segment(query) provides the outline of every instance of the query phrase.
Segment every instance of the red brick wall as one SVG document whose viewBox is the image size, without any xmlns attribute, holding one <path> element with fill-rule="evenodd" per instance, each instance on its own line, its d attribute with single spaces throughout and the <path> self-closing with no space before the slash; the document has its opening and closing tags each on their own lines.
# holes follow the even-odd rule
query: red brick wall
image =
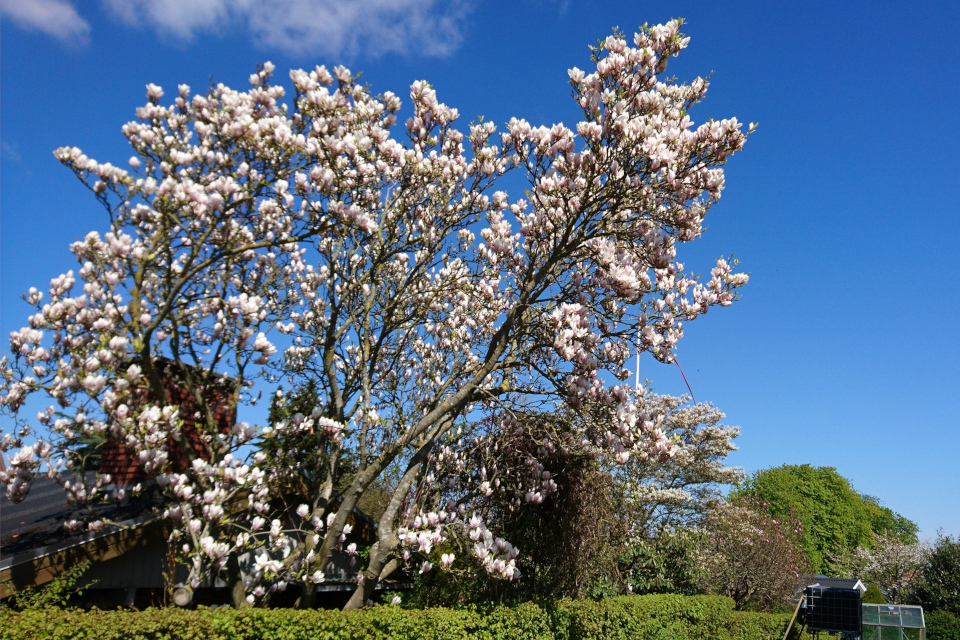
<svg viewBox="0 0 960 640">
<path fill-rule="evenodd" d="M 133 484 L 146 480 L 147 476 L 139 460 L 138 453 L 112 438 L 108 438 L 101 451 L 100 474 L 111 474 L 113 484 L 126 485 Z M 182 425 L 182 433 L 198 457 L 208 461 L 210 455 L 197 427 L 198 421 L 202 427 L 205 423 L 202 418 L 198 420 L 194 415 L 198 410 L 188 390 L 184 385 L 178 384 L 165 377 L 164 381 L 169 402 L 180 406 L 180 417 Z M 221 433 L 228 433 L 236 421 L 236 411 L 230 409 L 227 391 L 220 389 L 211 389 L 208 393 L 208 402 L 214 410 L 217 430 Z M 167 444 L 168 460 L 172 471 L 183 472 L 186 468 L 189 462 L 178 444 L 171 438 Z"/>
</svg>

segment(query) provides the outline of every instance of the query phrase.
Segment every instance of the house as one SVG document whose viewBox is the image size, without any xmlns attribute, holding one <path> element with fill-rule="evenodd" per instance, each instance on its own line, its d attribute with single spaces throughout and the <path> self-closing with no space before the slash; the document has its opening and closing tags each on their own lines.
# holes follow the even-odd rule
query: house
<svg viewBox="0 0 960 640">
<path fill-rule="evenodd" d="M 155 487 L 148 485 L 139 497 L 127 498 L 119 504 L 101 505 L 95 508 L 99 515 L 121 525 L 104 527 L 100 531 L 71 534 L 64 529 L 63 523 L 79 515 L 79 508 L 67 504 L 65 493 L 58 483 L 41 476 L 35 479 L 29 497 L 18 505 L 0 494 L 0 601 L 26 587 L 41 587 L 80 562 L 89 561 L 91 565 L 78 582 L 78 586 L 87 585 L 79 604 L 105 609 L 120 606 L 141 608 L 170 605 L 173 586 L 187 579 L 186 568 L 172 565 L 168 551 L 168 524 L 156 514 L 164 501 Z M 317 585 L 317 607 L 342 608 L 356 588 L 356 578 L 363 565 L 351 566 L 347 553 L 335 551 L 324 582 Z M 377 540 L 376 522 L 355 508 L 347 521 L 353 528 L 345 543 L 355 542 L 362 548 Z M 208 605 L 229 604 L 227 584 L 218 578 L 204 583 L 194 592 L 194 603 Z M 273 596 L 271 604 L 279 607 L 292 606 L 299 592 L 297 586 Z M 392 580 L 385 581 L 377 590 L 410 589 L 409 581 L 399 571 Z M 242 573 L 253 564 L 253 553 L 248 551 L 239 557 Z"/>
<path fill-rule="evenodd" d="M 96 514 L 118 525 L 73 535 L 64 529 L 64 522 L 83 516 L 79 508 L 67 504 L 65 492 L 58 483 L 45 477 L 36 477 L 27 500 L 14 505 L 4 494 L 0 499 L 0 600 L 27 586 L 40 587 L 83 560 L 92 563 L 79 583 L 91 585 L 82 596 L 85 603 L 104 608 L 115 606 L 147 607 L 168 604 L 173 587 L 187 580 L 186 568 L 175 566 L 168 551 L 169 525 L 158 515 L 165 500 L 155 483 L 148 478 L 136 452 L 108 436 L 100 445 L 99 465 L 86 473 L 110 474 L 110 486 L 120 488 L 141 484 L 141 490 L 117 503 L 94 506 Z M 182 368 L 163 358 L 155 362 L 161 373 L 169 400 L 179 405 L 183 437 L 199 458 L 210 458 L 199 429 L 198 410 Z M 337 551 L 325 571 L 326 580 L 317 586 L 319 606 L 342 606 L 355 589 L 358 566 L 353 567 L 347 554 Z M 234 386 L 229 378 L 220 377 L 207 387 L 206 406 L 212 410 L 217 431 L 228 432 L 236 421 L 236 412 L 230 401 Z M 376 523 L 356 508 L 347 521 L 353 528 L 345 544 L 354 542 L 362 548 L 377 540 Z M 217 604 L 230 602 L 225 583 L 218 579 L 203 584 L 194 593 L 195 604 Z M 174 470 L 183 470 L 188 459 L 177 443 L 168 443 L 169 461 Z M 298 586 L 271 598 L 275 606 L 289 606 L 297 596 Z M 252 551 L 238 557 L 242 574 L 255 563 Z M 397 588 L 396 579 L 382 588 Z"/>
<path fill-rule="evenodd" d="M 163 358 L 155 358 L 154 364 L 163 380 L 168 402 L 179 406 L 182 436 L 198 458 L 209 459 L 209 454 L 198 429 L 199 407 L 190 393 L 190 382 L 184 378 L 183 370 L 192 371 L 195 367 Z M 112 482 L 117 485 L 133 485 L 147 479 L 138 455 L 120 442 L 108 437 L 101 447 L 99 473 L 111 475 Z M 236 407 L 231 405 L 230 397 L 235 389 L 233 380 L 224 376 L 216 376 L 214 383 L 205 387 L 206 403 L 213 414 L 213 419 L 218 433 L 228 433 L 236 422 Z M 171 468 L 180 473 L 186 469 L 188 461 L 178 445 L 171 440 L 167 447 Z"/>
<path fill-rule="evenodd" d="M 0 600 L 27 586 L 38 587 L 45 585 L 68 569 L 87 560 L 92 564 L 81 580 L 85 583 L 95 581 L 89 601 L 103 606 L 118 605 L 128 606 L 158 604 L 155 594 L 162 594 L 166 539 L 165 526 L 153 513 L 152 507 L 159 504 L 157 493 L 145 492 L 140 498 L 129 498 L 121 503 L 94 507 L 99 515 L 121 525 L 105 527 L 98 531 L 71 534 L 63 526 L 66 521 L 81 516 L 79 508 L 67 504 L 65 492 L 59 484 L 42 476 L 35 479 L 29 497 L 21 503 L 12 503 L 4 493 L 0 498 Z M 138 588 L 141 598 L 137 601 Z"/>
</svg>

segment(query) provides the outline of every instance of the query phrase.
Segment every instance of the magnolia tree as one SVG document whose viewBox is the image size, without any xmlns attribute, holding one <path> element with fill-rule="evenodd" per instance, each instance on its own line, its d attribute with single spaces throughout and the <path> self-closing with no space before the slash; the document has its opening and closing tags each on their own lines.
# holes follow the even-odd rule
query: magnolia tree
<svg viewBox="0 0 960 640">
<path fill-rule="evenodd" d="M 632 347 L 670 363 L 685 322 L 730 302 L 747 279 L 721 258 L 703 282 L 677 261 L 677 244 L 699 237 L 706 212 L 721 196 L 724 163 L 747 139 L 736 118 L 694 125 L 689 111 L 708 89 L 702 77 L 686 85 L 662 79 L 668 60 L 687 45 L 676 21 L 637 32 L 632 44 L 616 33 L 594 50 L 592 71 L 569 70 L 572 96 L 584 114 L 576 126 L 537 127 L 513 117 L 501 133 L 489 122 L 456 129 L 457 111 L 441 103 L 425 81 L 410 86 L 412 111 L 400 136 L 395 132 L 402 101 L 390 92 L 375 97 L 343 67 L 290 72 L 295 91 L 290 105 L 281 104 L 283 89 L 270 83 L 271 64 L 252 76 L 247 93 L 219 86 L 191 99 L 185 85 L 171 106 L 161 106 L 161 88 L 148 86 L 149 102 L 124 129 L 135 150 L 129 171 L 93 161 L 70 148 L 55 153 L 89 185 L 110 213 L 110 231 L 75 244 L 84 292 L 76 292 L 72 273 L 52 280 L 48 303 L 37 290 L 26 295 L 37 310 L 28 327 L 11 335 L 12 358 L 3 360 L 4 450 L 16 448 L 4 477 L 12 498 L 22 499 L 37 472 L 60 480 L 78 503 L 98 498 L 111 479 L 69 473 L 79 437 L 97 432 L 133 448 L 167 497 L 176 543 L 191 570 L 188 587 L 215 573 L 229 578 L 236 603 L 255 602 L 292 581 L 306 585 L 300 603 L 308 606 L 334 551 L 344 544 L 350 510 L 388 468 L 401 468 L 350 608 L 365 603 L 380 580 L 406 561 L 426 569 L 455 566 L 457 553 L 434 554 L 452 539 L 471 540 L 470 552 L 486 571 L 511 579 L 517 548 L 496 536 L 470 509 L 473 497 L 500 490 L 520 501 L 538 501 L 553 487 L 535 454 L 499 465 L 498 450 L 522 425 L 517 418 L 532 407 L 549 405 L 592 416 L 583 429 L 571 420 L 556 428 L 619 459 L 668 457 L 676 448 L 663 430 L 663 409 L 623 382 Z M 228 434 L 218 431 L 204 390 L 229 378 L 233 406 L 244 401 L 251 382 L 267 368 L 316 389 L 316 406 L 266 429 L 239 424 Z M 189 381 L 205 451 L 187 446 L 178 405 L 168 403 L 157 363 L 171 361 Z M 509 172 L 528 180 L 527 198 L 512 198 L 496 185 Z M 34 420 L 19 411 L 31 393 L 51 400 Z M 295 509 L 270 498 L 288 487 L 301 487 Z M 485 468 L 471 463 L 477 451 L 493 452 Z M 256 559 L 242 575 L 237 560 L 246 552 Z M 189 464 L 174 465 L 170 448 L 179 447 Z M 264 449 L 246 457 L 240 447 L 251 441 Z"/>
<path fill-rule="evenodd" d="M 737 611 L 748 607 L 771 611 L 779 606 L 793 604 L 802 586 L 802 575 L 809 573 L 809 565 L 800 542 L 801 524 L 798 520 L 776 518 L 770 513 L 768 504 L 750 496 L 743 496 L 734 503 L 723 506 L 710 513 L 704 525 L 700 562 L 704 587 L 710 592 L 733 598 Z"/>
<path fill-rule="evenodd" d="M 24 297 L 35 309 L 28 326 L 9 335 L 13 357 L 2 360 L 3 451 L 18 447 L 3 475 L 11 500 L 22 501 L 38 471 L 62 483 L 72 503 L 90 507 L 99 500 L 120 499 L 130 489 L 115 486 L 109 476 L 77 473 L 84 443 L 112 440 L 135 451 L 148 477 L 156 480 L 171 502 L 165 514 L 179 525 L 176 534 L 192 566 L 189 582 L 196 585 L 205 573 L 230 566 L 236 577 L 236 550 L 243 548 L 249 517 L 236 523 L 227 515 L 236 499 L 266 495 L 266 471 L 245 463 L 237 449 L 256 436 L 257 430 L 241 422 L 227 433 L 217 427 L 217 408 L 233 412 L 277 350 L 266 336 L 277 322 L 288 317 L 296 296 L 288 296 L 293 274 L 305 268 L 295 242 L 325 225 L 322 213 L 294 201 L 290 186 L 298 172 L 315 164 L 316 147 L 305 143 L 306 122 L 278 104 L 284 89 L 265 85 L 272 69 L 269 64 L 250 78 L 254 88 L 242 94 L 221 85 L 191 99 L 189 86 L 181 85 L 172 105 L 162 106 L 162 88 L 147 85 L 148 103 L 137 110 L 138 119 L 122 127 L 134 151 L 127 170 L 88 158 L 77 148 L 59 148 L 54 154 L 92 191 L 108 212 L 110 229 L 102 235 L 94 231 L 70 247 L 81 267 L 51 280 L 48 296 L 34 288 Z M 192 416 L 180 416 L 181 405 L 169 397 L 172 381 L 188 392 Z M 21 411 L 31 394 L 47 405 L 32 419 Z M 100 528 L 103 520 L 67 522 L 68 528 Z M 194 438 L 183 432 L 184 417 L 194 424 Z"/>
</svg>

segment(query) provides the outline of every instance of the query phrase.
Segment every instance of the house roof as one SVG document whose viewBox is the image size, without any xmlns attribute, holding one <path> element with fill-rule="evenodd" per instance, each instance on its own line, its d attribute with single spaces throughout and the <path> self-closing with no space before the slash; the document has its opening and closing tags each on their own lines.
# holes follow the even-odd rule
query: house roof
<svg viewBox="0 0 960 640">
<path fill-rule="evenodd" d="M 9 500 L 5 493 L 0 494 L 0 567 L 7 567 L 13 557 L 45 547 L 53 546 L 73 538 L 85 538 L 83 534 L 71 533 L 64 528 L 64 523 L 73 518 L 89 515 L 89 511 L 67 503 L 67 495 L 60 484 L 43 476 L 38 476 L 34 480 L 28 496 L 23 502 L 15 503 Z M 147 495 L 139 498 L 128 498 L 119 503 L 98 504 L 91 507 L 99 517 L 116 522 L 129 523 L 148 513 L 158 500 Z M 107 534 L 112 529 L 108 527 L 101 531 Z"/>
<path fill-rule="evenodd" d="M 868 589 L 861 580 L 854 578 L 850 579 L 834 578 L 821 574 L 804 576 L 808 586 L 813 586 L 818 585 L 823 588 L 844 589 L 856 589 L 863 593 Z"/>
<path fill-rule="evenodd" d="M 82 560 L 102 562 L 144 546 L 151 537 L 143 534 L 146 527 L 152 531 L 159 523 L 151 508 L 158 500 L 148 495 L 141 498 L 129 498 L 122 502 L 94 506 L 93 510 L 99 516 L 121 524 L 81 533 L 69 533 L 62 525 L 68 520 L 83 515 L 82 510 L 66 503 L 66 494 L 59 484 L 44 477 L 34 479 L 28 499 L 16 505 L 4 496 L 0 497 L 0 598 L 5 598 L 14 590 L 30 584 L 37 585 L 44 584 L 68 567 Z"/>
<path fill-rule="evenodd" d="M 40 475 L 34 481 L 27 499 L 18 504 L 11 502 L 4 494 L 0 499 L 0 598 L 4 598 L 23 586 L 44 584 L 68 567 L 84 559 L 95 563 L 90 572 L 97 572 L 96 565 L 136 550 L 137 561 L 120 566 L 113 562 L 111 572 L 124 575 L 97 576 L 101 585 L 123 579 L 132 580 L 131 585 L 146 586 L 145 571 L 160 574 L 144 554 L 156 555 L 154 547 L 165 549 L 163 526 L 154 509 L 162 500 L 156 493 L 137 499 L 129 498 L 119 504 L 98 505 L 93 508 L 98 515 L 121 525 L 104 527 L 96 532 L 70 533 L 62 526 L 67 520 L 85 515 L 78 507 L 67 504 L 65 492 L 60 484 Z M 356 586 L 355 576 L 358 568 L 349 566 L 349 558 L 341 552 L 336 552 L 325 583 L 318 585 L 318 591 L 353 590 Z M 371 543 L 376 540 L 377 523 L 356 507 L 348 520 L 355 528 L 351 536 Z M 382 588 L 404 588 L 408 579 L 399 573 Z M 253 553 L 247 552 L 244 559 L 252 563 Z M 334 502 L 342 501 L 342 496 L 334 495 Z"/>
</svg>

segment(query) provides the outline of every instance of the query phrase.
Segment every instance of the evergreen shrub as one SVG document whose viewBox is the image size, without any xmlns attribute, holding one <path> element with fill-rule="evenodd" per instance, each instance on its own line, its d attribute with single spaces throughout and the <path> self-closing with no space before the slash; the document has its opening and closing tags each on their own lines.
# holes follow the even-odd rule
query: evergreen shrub
<svg viewBox="0 0 960 640">
<path fill-rule="evenodd" d="M 938 610 L 930 612 L 925 612 L 925 621 L 927 629 L 926 640 L 956 640 L 960 639 L 960 616 L 957 616 L 946 610 Z"/>
<path fill-rule="evenodd" d="M 867 590 L 862 597 L 862 602 L 872 604 L 888 604 L 882 592 L 875 583 L 869 583 Z"/>
<path fill-rule="evenodd" d="M 0 616 L 4 640 L 411 640 L 505 640 L 519 638 L 534 640 L 624 640 L 636 638 L 686 640 L 780 640 L 789 621 L 790 615 L 734 612 L 732 600 L 715 596 L 668 595 L 618 596 L 601 601 L 583 600 L 563 600 L 541 606 L 532 602 L 510 607 L 450 609 L 440 608 L 421 609 L 381 606 L 348 612 L 323 610 L 259 609 L 149 609 L 142 611 L 84 611 L 49 608 L 15 612 L 4 608 Z"/>
</svg>

